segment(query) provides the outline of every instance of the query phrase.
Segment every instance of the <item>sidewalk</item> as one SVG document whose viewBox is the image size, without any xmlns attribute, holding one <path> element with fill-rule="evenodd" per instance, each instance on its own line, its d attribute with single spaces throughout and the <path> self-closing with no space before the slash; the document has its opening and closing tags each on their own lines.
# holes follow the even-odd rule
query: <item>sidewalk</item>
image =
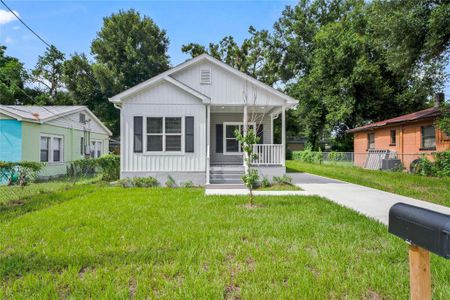
<svg viewBox="0 0 450 300">
<path fill-rule="evenodd" d="M 383 191 L 359 185 L 349 183 L 337 180 L 306 173 L 289 173 L 288 175 L 293 178 L 293 183 L 300 187 L 307 193 L 322 196 L 340 205 L 347 207 L 367 216 L 377 220 L 384 224 L 388 225 L 388 219 L 389 209 L 396 203 L 401 202 L 425 208 L 446 214 L 450 214 L 450 207 L 443 206 Z"/>
</svg>

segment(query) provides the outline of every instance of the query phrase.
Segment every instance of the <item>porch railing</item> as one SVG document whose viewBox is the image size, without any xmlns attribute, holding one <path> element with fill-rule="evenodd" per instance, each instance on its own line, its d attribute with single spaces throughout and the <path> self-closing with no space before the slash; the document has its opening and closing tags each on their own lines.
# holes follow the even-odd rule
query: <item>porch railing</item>
<svg viewBox="0 0 450 300">
<path fill-rule="evenodd" d="M 283 165 L 283 157 L 284 153 L 282 144 L 258 144 L 254 146 L 254 152 L 258 157 L 252 160 L 252 165 Z"/>
</svg>

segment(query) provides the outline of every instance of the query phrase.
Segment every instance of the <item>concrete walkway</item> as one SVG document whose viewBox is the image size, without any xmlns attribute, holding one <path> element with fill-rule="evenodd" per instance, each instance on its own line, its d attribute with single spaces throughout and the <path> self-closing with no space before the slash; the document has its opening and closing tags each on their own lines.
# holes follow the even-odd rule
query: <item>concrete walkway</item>
<svg viewBox="0 0 450 300">
<path fill-rule="evenodd" d="M 399 202 L 421 207 L 440 212 L 446 214 L 450 214 L 450 207 L 443 206 L 391 193 L 386 192 L 371 188 L 306 173 L 289 173 L 288 175 L 293 178 L 293 183 L 302 188 L 307 193 L 324 197 L 343 206 L 347 207 L 367 216 L 377 220 L 384 224 L 388 225 L 388 216 L 390 207 Z"/>
</svg>

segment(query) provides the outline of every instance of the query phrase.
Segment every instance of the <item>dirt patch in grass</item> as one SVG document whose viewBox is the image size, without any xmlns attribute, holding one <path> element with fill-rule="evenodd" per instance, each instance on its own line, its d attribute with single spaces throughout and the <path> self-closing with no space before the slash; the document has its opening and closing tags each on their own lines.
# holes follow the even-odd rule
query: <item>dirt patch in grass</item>
<svg viewBox="0 0 450 300">
<path fill-rule="evenodd" d="M 299 191 L 303 190 L 299 187 L 292 184 L 274 184 L 268 187 L 259 187 L 254 191 Z"/>
</svg>

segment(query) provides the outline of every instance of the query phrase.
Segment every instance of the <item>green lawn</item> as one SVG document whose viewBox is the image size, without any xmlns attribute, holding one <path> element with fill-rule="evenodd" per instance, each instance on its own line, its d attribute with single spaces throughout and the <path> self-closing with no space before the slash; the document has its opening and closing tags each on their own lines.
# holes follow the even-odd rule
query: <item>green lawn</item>
<svg viewBox="0 0 450 300">
<path fill-rule="evenodd" d="M 288 172 L 305 172 L 337 179 L 378 189 L 443 205 L 450 206 L 450 178 L 438 178 L 421 176 L 405 173 L 368 170 L 356 167 L 348 167 L 326 164 L 311 164 L 298 161 L 287 161 L 286 164 Z"/>
<path fill-rule="evenodd" d="M 364 299 L 408 299 L 408 268 L 406 244 L 388 233 L 384 226 L 318 197 L 257 197 L 256 202 L 262 206 L 256 209 L 245 209 L 246 197 L 226 196 L 204 196 L 203 189 L 133 188 L 129 189 L 90 185 L 81 185 L 48 195 L 41 194 L 28 198 L 22 203 L 0 213 L 0 298 L 40 299 L 45 298 L 104 298 L 121 299 L 130 297 L 143 298 L 188 299 Z M 450 299 L 450 262 L 432 255 L 433 288 L 435 299 Z"/>
<path fill-rule="evenodd" d="M 21 201 L 26 198 L 35 195 L 48 193 L 53 192 L 59 190 L 67 189 L 74 185 L 84 184 L 94 182 L 99 180 L 99 177 L 90 177 L 82 179 L 79 178 L 75 180 L 70 178 L 64 178 L 52 180 L 44 182 L 35 183 L 31 183 L 23 187 L 17 186 L 12 186 L 0 185 L 0 210 L 2 205 L 13 200 Z"/>
</svg>

